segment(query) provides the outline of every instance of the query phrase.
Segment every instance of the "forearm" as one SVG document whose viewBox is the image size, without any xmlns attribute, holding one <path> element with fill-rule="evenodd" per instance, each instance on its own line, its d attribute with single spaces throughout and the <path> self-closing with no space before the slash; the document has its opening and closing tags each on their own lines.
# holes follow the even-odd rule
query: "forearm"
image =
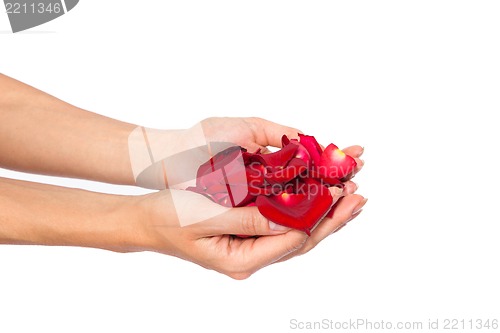
<svg viewBox="0 0 500 333">
<path fill-rule="evenodd" d="M 80 178 L 120 184 L 134 184 L 134 178 L 131 169 L 128 148 L 128 138 L 135 125 L 125 123 L 77 108 L 43 92 L 0 74 L 0 167 L 28 172 Z"/>
<path fill-rule="evenodd" d="M 76 246 L 101 248 L 121 252 L 147 249 L 149 242 L 143 223 L 145 216 L 141 203 L 142 197 L 134 197 L 109 195 L 80 190 L 0 178 L 0 244 L 30 244 Z"/>
</svg>

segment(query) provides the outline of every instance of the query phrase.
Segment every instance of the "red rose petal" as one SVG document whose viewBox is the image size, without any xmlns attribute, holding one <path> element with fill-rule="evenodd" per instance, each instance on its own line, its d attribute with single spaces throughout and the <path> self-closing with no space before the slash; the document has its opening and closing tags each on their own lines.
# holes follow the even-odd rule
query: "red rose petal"
<svg viewBox="0 0 500 333">
<path fill-rule="evenodd" d="M 265 177 L 266 171 L 265 167 L 261 164 L 257 162 L 252 162 L 246 166 L 246 174 L 247 180 L 249 187 L 263 187 L 265 184 Z"/>
<path fill-rule="evenodd" d="M 300 143 L 299 142 L 299 141 L 295 139 L 291 139 L 291 140 L 285 135 L 283 135 L 282 140 L 282 146 L 284 147 L 290 144 L 294 144 L 298 145 L 297 151 L 296 152 L 294 156 L 294 158 L 298 158 L 304 161 L 309 168 L 310 166 L 311 156 L 305 146 Z M 306 141 L 309 139 L 305 139 Z"/>
<path fill-rule="evenodd" d="M 343 151 L 333 144 L 329 144 L 321 156 L 320 162 L 317 168 L 318 173 L 327 179 L 339 179 L 344 177 L 350 174 L 355 168 L 357 164 L 355 160 L 350 156 L 344 153 Z"/>
<path fill-rule="evenodd" d="M 277 171 L 268 173 L 265 175 L 265 179 L 271 184 L 284 184 L 290 181 L 298 176 L 302 173 L 307 170 L 307 164 L 303 160 L 296 158 L 292 158 L 288 165 L 282 169 Z"/>
<path fill-rule="evenodd" d="M 324 151 L 313 136 L 299 134 L 299 140 L 282 137 L 282 150 L 268 154 L 262 154 L 259 150 L 252 154 L 237 145 L 221 151 L 199 168 L 197 175 L 197 186 L 186 189 L 204 195 L 217 203 L 228 207 L 257 206 L 262 215 L 276 223 L 303 231 L 309 234 L 316 224 L 326 216 L 330 217 L 334 214 L 333 199 L 327 187 L 334 186 L 343 186 L 343 182 L 354 174 L 356 163 L 354 159 L 344 153 L 333 144 L 329 145 Z"/>
<path fill-rule="evenodd" d="M 298 145 L 288 145 L 276 152 L 267 154 L 256 154 L 253 158 L 257 161 L 261 163 L 266 167 L 273 169 L 277 168 L 278 169 L 282 168 L 287 165 L 294 155 L 298 148 Z"/>
<path fill-rule="evenodd" d="M 303 144 L 298 143 L 299 147 L 294 157 L 300 159 L 304 161 L 308 167 L 312 167 L 311 166 L 312 159 L 310 154 Z"/>
<path fill-rule="evenodd" d="M 313 165 L 319 165 L 321 156 L 322 152 L 322 148 L 317 141 L 314 136 L 310 136 L 301 134 L 299 134 L 299 141 L 305 148 L 309 154 L 312 159 L 313 163 Z"/>
<path fill-rule="evenodd" d="M 245 167 L 242 155 L 245 151 L 240 147 L 234 146 L 221 151 L 204 164 L 200 166 L 197 176 L 197 184 L 195 192 L 205 194 L 214 201 L 222 205 L 229 207 L 236 207 L 244 205 L 249 202 L 252 198 L 248 188 L 247 170 Z"/>
<path fill-rule="evenodd" d="M 303 231 L 310 235 L 311 230 L 325 215 L 330 209 L 333 203 L 333 199 L 328 189 L 321 185 L 311 185 L 306 188 L 308 188 L 308 192 L 297 194 L 284 192 L 278 195 L 268 197 L 264 196 L 258 196 L 256 200 L 256 204 L 261 214 L 270 220 L 278 224 Z"/>
<path fill-rule="evenodd" d="M 243 149 L 238 146 L 232 146 L 220 152 L 215 155 L 208 161 L 203 164 L 199 167 L 197 176 L 199 177 L 203 176 L 223 167 L 228 164 L 242 154 Z"/>
<path fill-rule="evenodd" d="M 285 135 L 283 135 L 281 140 L 282 144 L 282 147 L 284 147 L 290 143 L 290 139 Z"/>
</svg>

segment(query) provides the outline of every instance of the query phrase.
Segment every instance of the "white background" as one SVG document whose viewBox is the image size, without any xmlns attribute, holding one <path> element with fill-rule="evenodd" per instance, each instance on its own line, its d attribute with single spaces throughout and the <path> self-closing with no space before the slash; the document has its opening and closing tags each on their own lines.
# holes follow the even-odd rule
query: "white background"
<svg viewBox="0 0 500 333">
<path fill-rule="evenodd" d="M 341 146 L 364 144 L 366 167 L 356 178 L 360 193 L 370 198 L 363 212 L 356 220 L 305 256 L 266 268 L 245 281 L 236 281 L 181 260 L 153 253 L 119 254 L 96 249 L 0 246 L 0 332 L 289 332 L 292 317 L 300 321 L 365 319 L 389 321 L 500 318 L 498 188 L 500 184 L 498 155 L 500 96 L 500 4 L 496 1 L 166 1 L 82 0 L 71 12 L 56 20 L 23 33 L 11 34 L 6 13 L 0 13 L 0 71 L 78 106 L 122 120 L 151 127 L 185 128 L 208 116 L 258 116 L 300 128 L 325 143 L 333 142 Z M 73 180 L 34 176 L 0 170 L 0 176 L 32 180 L 113 193 L 140 194 L 145 190 Z"/>
</svg>

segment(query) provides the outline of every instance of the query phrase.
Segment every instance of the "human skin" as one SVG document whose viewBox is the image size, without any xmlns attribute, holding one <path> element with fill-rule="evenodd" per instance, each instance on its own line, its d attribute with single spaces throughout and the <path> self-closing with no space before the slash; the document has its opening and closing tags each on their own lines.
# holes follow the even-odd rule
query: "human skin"
<svg viewBox="0 0 500 333">
<path fill-rule="evenodd" d="M 330 188 L 335 201 L 339 201 L 334 217 L 322 220 L 309 238 L 305 233 L 276 225 L 263 217 L 256 207 L 233 208 L 189 225 L 182 225 L 178 218 L 179 214 L 193 214 L 220 207 L 199 194 L 171 189 L 140 196 L 120 196 L 8 179 L 0 177 L 0 244 L 32 244 L 95 247 L 119 252 L 154 251 L 188 260 L 236 279 L 244 279 L 265 266 L 303 254 L 357 215 L 366 201 L 361 195 L 354 193 L 358 187 L 352 182 L 347 182 L 343 192 L 336 188 Z M 66 177 L 71 177 L 124 185 L 135 185 L 129 153 L 129 134 L 138 126 L 112 119 L 78 108 L 0 73 L 0 167 L 26 172 Z M 270 146 L 279 146 L 282 134 L 295 137 L 299 130 L 256 118 L 210 118 L 200 122 L 207 140 L 232 142 L 253 151 Z M 191 146 L 192 129 L 159 132 L 178 150 Z M 364 150 L 358 146 L 352 146 L 343 151 L 357 159 L 359 172 L 363 164 L 359 158 Z M 173 195 L 184 198 L 186 204 L 173 204 Z M 236 234 L 255 235 L 261 236 L 243 239 L 232 236 Z"/>
</svg>

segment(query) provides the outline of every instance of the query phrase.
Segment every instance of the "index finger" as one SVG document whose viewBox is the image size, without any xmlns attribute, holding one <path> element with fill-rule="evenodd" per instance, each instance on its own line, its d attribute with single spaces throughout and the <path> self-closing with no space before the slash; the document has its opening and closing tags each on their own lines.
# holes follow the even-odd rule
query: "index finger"
<svg viewBox="0 0 500 333">
<path fill-rule="evenodd" d="M 282 125 L 260 118 L 251 118 L 249 121 L 255 125 L 254 133 L 256 137 L 257 144 L 264 146 L 271 146 L 281 148 L 282 146 L 281 139 L 283 135 L 293 138 L 298 139 L 298 133 L 302 133 L 301 131 L 295 128 Z"/>
</svg>

